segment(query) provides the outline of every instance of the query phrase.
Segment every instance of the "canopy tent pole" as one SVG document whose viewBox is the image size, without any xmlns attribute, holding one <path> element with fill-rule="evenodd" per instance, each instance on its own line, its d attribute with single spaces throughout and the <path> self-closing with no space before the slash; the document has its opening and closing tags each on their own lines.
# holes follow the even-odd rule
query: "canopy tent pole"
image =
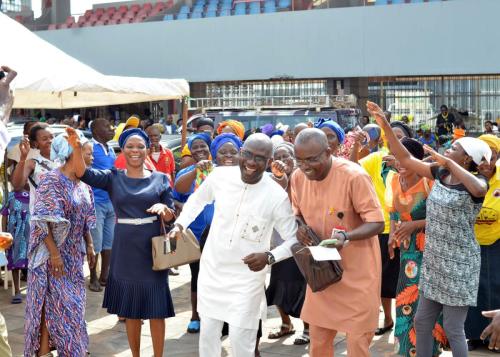
<svg viewBox="0 0 500 357">
<path fill-rule="evenodd" d="M 187 96 L 183 98 L 182 105 L 182 123 L 181 140 L 181 144 L 182 148 L 184 147 L 186 143 L 187 133 L 188 110 L 189 100 Z"/>
</svg>

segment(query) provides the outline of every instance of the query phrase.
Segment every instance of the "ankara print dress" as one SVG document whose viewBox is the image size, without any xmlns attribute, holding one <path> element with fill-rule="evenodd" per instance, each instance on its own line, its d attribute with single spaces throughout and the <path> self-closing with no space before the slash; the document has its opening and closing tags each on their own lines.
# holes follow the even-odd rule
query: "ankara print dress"
<svg viewBox="0 0 500 357">
<path fill-rule="evenodd" d="M 86 297 L 83 267 L 86 248 L 84 236 L 95 224 L 94 206 L 90 187 L 82 182 L 71 181 L 57 169 L 46 174 L 39 184 L 34 204 L 34 210 L 31 219 L 31 232 L 28 250 L 28 272 L 25 326 L 25 344 L 24 357 L 33 357 L 40 348 L 39 339 L 41 318 L 43 307 L 50 338 L 50 345 L 56 348 L 59 356 L 66 357 L 77 357 L 86 355 L 88 344 L 88 336 L 84 317 Z M 54 240 L 64 263 L 64 275 L 60 278 L 54 278 L 49 269 L 49 252 L 44 242 L 48 234 L 48 224 L 51 225 Z"/>
<path fill-rule="evenodd" d="M 419 297 L 418 286 L 425 242 L 425 231 L 421 230 L 412 233 L 408 244 L 400 244 L 400 270 L 396 294 L 395 353 L 402 356 L 411 357 L 416 356 L 416 334 L 414 326 L 414 319 L 418 304 Z M 390 220 L 398 222 L 424 220 L 426 216 L 426 202 L 432 183 L 424 177 L 405 192 L 402 191 L 398 173 L 391 173 L 387 179 L 386 204 L 390 213 Z M 438 356 L 441 352 L 441 347 L 447 343 L 440 316 L 433 331 L 434 341 L 433 356 Z"/>
</svg>

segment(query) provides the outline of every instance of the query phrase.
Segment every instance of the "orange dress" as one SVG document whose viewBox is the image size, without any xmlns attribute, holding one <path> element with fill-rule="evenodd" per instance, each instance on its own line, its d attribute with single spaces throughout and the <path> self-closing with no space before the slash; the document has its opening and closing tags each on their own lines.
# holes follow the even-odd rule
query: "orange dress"
<svg viewBox="0 0 500 357">
<path fill-rule="evenodd" d="M 344 270 L 342 280 L 319 292 L 313 293 L 308 285 L 301 318 L 312 325 L 349 333 L 364 333 L 373 331 L 377 328 L 379 313 L 381 281 L 381 262 L 379 242 L 376 235 L 368 239 L 350 242 L 340 252 Z M 300 170 L 296 170 L 291 179 L 291 193 L 293 207 L 296 215 L 302 215 L 309 226 L 323 239 L 328 239 L 331 235 L 333 228 L 341 226 L 348 232 L 366 222 L 384 222 L 383 213 L 370 178 L 360 166 L 346 160 L 332 157 L 332 167 L 327 177 L 321 181 L 309 181 Z"/>
</svg>

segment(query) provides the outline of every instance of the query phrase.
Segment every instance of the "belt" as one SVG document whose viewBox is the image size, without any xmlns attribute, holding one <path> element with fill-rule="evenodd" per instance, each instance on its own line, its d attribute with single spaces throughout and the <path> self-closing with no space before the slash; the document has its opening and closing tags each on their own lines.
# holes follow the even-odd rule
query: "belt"
<svg viewBox="0 0 500 357">
<path fill-rule="evenodd" d="M 149 224 L 154 222 L 158 219 L 156 215 L 152 217 L 142 218 L 119 218 L 117 219 L 117 223 L 121 224 L 136 225 L 142 225 Z"/>
</svg>

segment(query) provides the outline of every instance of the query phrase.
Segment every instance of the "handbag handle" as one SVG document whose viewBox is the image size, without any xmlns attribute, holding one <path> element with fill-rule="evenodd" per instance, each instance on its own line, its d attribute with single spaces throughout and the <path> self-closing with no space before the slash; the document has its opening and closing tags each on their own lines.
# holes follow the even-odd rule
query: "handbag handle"
<svg viewBox="0 0 500 357">
<path fill-rule="evenodd" d="M 161 227 L 160 228 L 160 232 L 164 237 L 164 242 L 163 246 L 164 250 L 164 254 L 165 254 L 169 253 L 167 247 L 167 241 L 169 241 L 170 245 L 170 253 L 174 253 L 176 250 L 176 245 L 177 241 L 174 237 L 174 239 L 168 239 L 165 223 L 162 217 L 160 215 L 160 223 Z M 173 221 L 174 219 L 175 221 L 176 217 L 175 211 L 174 211 L 169 208 L 173 215 Z"/>
</svg>

